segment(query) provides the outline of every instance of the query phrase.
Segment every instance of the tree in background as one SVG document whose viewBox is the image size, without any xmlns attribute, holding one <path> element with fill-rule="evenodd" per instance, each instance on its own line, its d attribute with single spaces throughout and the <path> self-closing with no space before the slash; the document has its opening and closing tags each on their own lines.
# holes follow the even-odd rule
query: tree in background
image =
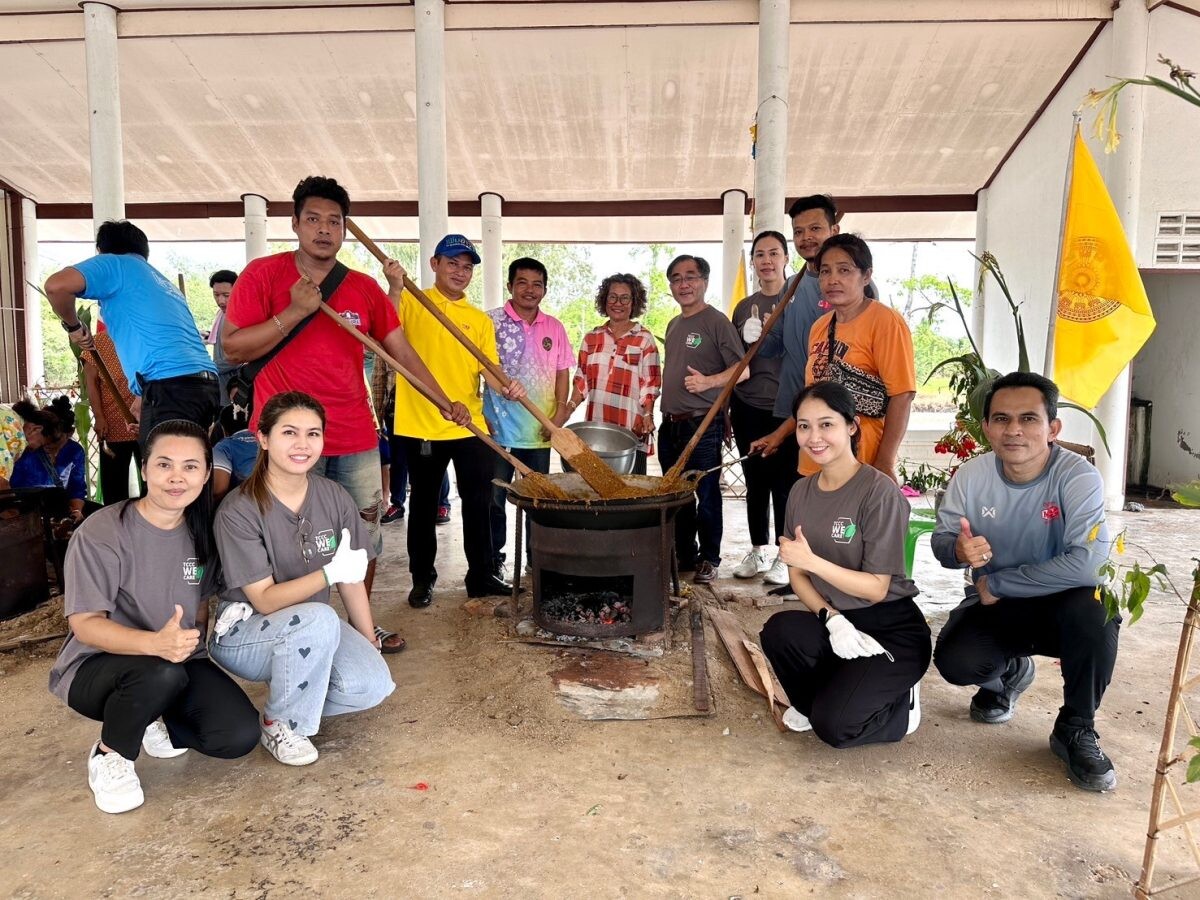
<svg viewBox="0 0 1200 900">
<path fill-rule="evenodd" d="M 892 281 L 897 287 L 896 295 L 905 294 L 905 304 L 901 311 L 912 332 L 916 365 L 916 378 L 919 392 L 937 363 L 947 358 L 969 352 L 971 348 L 966 337 L 950 337 L 938 330 L 938 322 L 934 314 L 939 309 L 952 307 L 952 299 L 947 280 L 941 276 L 925 274 Z M 957 288 L 959 301 L 965 306 L 970 305 L 974 293 L 968 288 Z"/>
</svg>

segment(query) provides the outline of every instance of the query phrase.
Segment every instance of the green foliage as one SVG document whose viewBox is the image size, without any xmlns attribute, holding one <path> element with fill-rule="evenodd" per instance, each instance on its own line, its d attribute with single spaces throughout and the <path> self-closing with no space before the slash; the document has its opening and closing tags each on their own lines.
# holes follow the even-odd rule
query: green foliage
<svg viewBox="0 0 1200 900">
<path fill-rule="evenodd" d="M 961 356 L 969 351 L 970 345 L 966 338 L 949 338 L 939 333 L 928 318 L 923 318 L 912 332 L 915 357 L 917 382 L 922 384 L 928 381 L 935 367 L 941 361 L 949 357 Z"/>
<path fill-rule="evenodd" d="M 1200 507 L 1200 478 L 1185 484 L 1175 485 L 1170 486 L 1172 491 L 1172 497 L 1180 504 L 1187 507 Z"/>
<path fill-rule="evenodd" d="M 905 459 L 898 462 L 898 475 L 900 483 L 922 493 L 926 493 L 931 490 L 944 489 L 949 482 L 950 474 L 948 470 L 925 463 L 921 463 L 916 469 L 910 471 L 907 467 Z"/>
<path fill-rule="evenodd" d="M 1188 744 L 1198 752 L 1190 758 L 1186 772 L 1186 782 L 1189 783 L 1200 781 L 1200 736 L 1192 737 Z"/>
</svg>

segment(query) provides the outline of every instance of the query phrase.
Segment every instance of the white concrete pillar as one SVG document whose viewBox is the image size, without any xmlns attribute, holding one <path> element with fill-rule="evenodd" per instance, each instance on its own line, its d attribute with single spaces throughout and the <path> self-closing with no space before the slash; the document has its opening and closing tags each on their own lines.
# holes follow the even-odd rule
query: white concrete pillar
<svg viewBox="0 0 1200 900">
<path fill-rule="evenodd" d="M 789 234 L 786 220 L 785 199 L 787 156 L 787 117 L 788 109 L 790 0 L 759 0 L 758 57 L 758 104 L 756 116 L 756 150 L 754 170 L 754 229 L 756 233 L 770 229 Z"/>
<path fill-rule="evenodd" d="M 734 305 L 743 298 L 733 296 L 734 286 L 738 269 L 743 266 L 743 250 L 746 239 L 746 228 L 745 207 L 747 196 L 745 191 L 738 189 L 729 189 L 722 194 L 723 209 L 722 264 L 723 281 L 721 294 L 723 307 L 726 313 L 731 313 Z"/>
<path fill-rule="evenodd" d="M 43 300 L 41 293 L 29 285 L 38 283 L 40 268 L 37 239 L 36 204 L 30 198 L 22 198 L 21 209 L 23 241 L 23 268 L 26 284 L 16 286 L 16 290 L 25 292 L 25 333 L 28 384 L 40 384 L 44 382 L 45 369 L 44 364 L 43 337 L 41 316 Z"/>
<path fill-rule="evenodd" d="M 93 233 L 106 220 L 124 218 L 124 189 L 117 35 L 117 9 L 104 3 L 83 2 L 83 17 L 89 115 L 90 165 L 93 211 Z"/>
<path fill-rule="evenodd" d="M 980 288 L 981 265 L 976 261 L 974 267 L 974 283 L 968 286 L 974 291 L 970 316 L 971 335 L 986 360 L 985 341 L 985 325 L 986 321 L 985 310 L 985 291 Z M 988 231 L 988 201 L 989 189 L 983 188 L 977 192 L 976 228 L 974 254 L 980 258 L 987 249 Z"/>
<path fill-rule="evenodd" d="M 502 307 L 505 302 L 505 274 L 503 268 L 503 252 L 501 216 L 503 199 L 501 195 L 488 192 L 479 195 L 481 207 L 483 273 L 484 279 L 484 308 L 488 310 Z"/>
<path fill-rule="evenodd" d="M 1117 152 L 1109 158 L 1107 185 L 1130 247 L 1137 248 L 1144 123 L 1144 93 L 1140 90 L 1122 91 L 1120 106 L 1122 138 Z M 1095 413 L 1104 427 L 1111 453 L 1097 452 L 1096 463 L 1104 482 L 1106 508 L 1113 512 L 1123 507 L 1126 470 L 1128 421 L 1131 386 L 1129 367 L 1126 367 L 1097 405 Z M 1144 3 L 1122 3 L 1113 13 L 1113 63 L 1108 70 L 1123 76 L 1139 76 L 1148 70 L 1147 48 L 1149 13 Z"/>
<path fill-rule="evenodd" d="M 267 218 L 267 200 L 262 195 L 247 193 L 241 196 L 244 206 L 244 234 L 246 262 L 268 255 Z"/>
<path fill-rule="evenodd" d="M 429 261 L 437 244 L 448 230 L 448 195 L 446 153 L 444 35 L 444 0 L 415 0 L 415 73 L 419 230 L 422 285 L 432 284 L 433 276 Z"/>
</svg>

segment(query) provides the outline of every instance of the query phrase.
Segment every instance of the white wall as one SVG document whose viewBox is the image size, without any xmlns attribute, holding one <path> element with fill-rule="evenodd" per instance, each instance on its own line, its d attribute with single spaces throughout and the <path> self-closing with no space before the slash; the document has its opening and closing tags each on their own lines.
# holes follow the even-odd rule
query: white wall
<svg viewBox="0 0 1200 900">
<path fill-rule="evenodd" d="M 1140 211 L 1136 254 L 1140 267 L 1154 267 L 1154 238 L 1159 211 L 1200 211 L 1200 109 L 1160 90 L 1152 88 L 1126 88 L 1143 90 L 1145 121 Z M 1156 62 L 1160 54 L 1186 69 L 1200 70 L 1200 17 L 1163 6 L 1151 13 L 1145 73 L 1119 73 L 1123 75 L 1148 74 L 1168 81 L 1168 68 Z"/>
<path fill-rule="evenodd" d="M 1179 446 L 1180 434 L 1194 451 L 1200 454 L 1200 356 L 1197 352 L 1197 339 L 1200 335 L 1200 272 L 1144 273 L 1144 282 L 1159 326 L 1133 364 L 1133 396 L 1153 401 L 1149 482 L 1161 487 L 1200 477 L 1200 457 L 1190 455 Z"/>
</svg>

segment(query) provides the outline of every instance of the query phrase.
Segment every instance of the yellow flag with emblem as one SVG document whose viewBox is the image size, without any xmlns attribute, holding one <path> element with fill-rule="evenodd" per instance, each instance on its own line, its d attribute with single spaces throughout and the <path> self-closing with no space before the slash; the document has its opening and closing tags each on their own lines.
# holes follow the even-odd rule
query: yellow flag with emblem
<svg viewBox="0 0 1200 900">
<path fill-rule="evenodd" d="M 1094 407 L 1124 368 L 1135 357 L 1155 328 L 1155 320 L 1133 255 L 1128 244 L 1118 216 L 1099 171 L 1077 126 L 1075 132 L 1071 181 L 1064 226 L 1054 340 L 1054 378 L 1064 396 L 1086 407 Z"/>
</svg>

